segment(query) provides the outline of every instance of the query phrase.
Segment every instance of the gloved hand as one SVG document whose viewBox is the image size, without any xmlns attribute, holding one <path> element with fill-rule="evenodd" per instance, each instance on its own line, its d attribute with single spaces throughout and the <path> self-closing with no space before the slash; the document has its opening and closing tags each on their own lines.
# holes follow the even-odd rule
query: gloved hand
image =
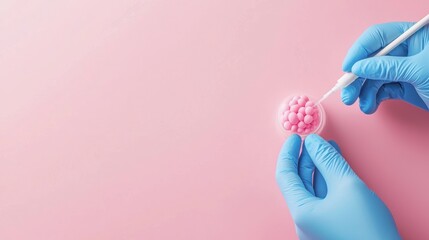
<svg viewBox="0 0 429 240">
<path fill-rule="evenodd" d="M 276 177 L 278 184 L 290 210 L 291 214 L 296 226 L 296 230 L 300 239 L 335 240 L 347 240 L 400 239 L 394 220 L 389 210 L 381 200 L 365 184 L 353 171 L 340 154 L 337 146 L 334 142 L 328 143 L 317 135 L 312 134 L 307 137 L 303 145 L 302 153 L 300 155 L 301 139 L 298 135 L 292 135 L 284 144 L 279 155 L 277 164 Z M 314 171 L 314 182 L 312 177 Z"/>
<path fill-rule="evenodd" d="M 388 99 L 400 99 L 428 111 L 429 100 L 429 26 L 425 26 L 397 47 L 387 56 L 375 57 L 371 57 L 413 25 L 413 23 L 403 22 L 394 22 L 375 25 L 366 30 L 351 47 L 343 63 L 343 71 L 348 72 L 352 72 L 360 78 L 342 90 L 342 101 L 347 105 L 351 105 L 360 97 L 360 109 L 367 114 L 371 114 L 375 112 L 381 102 Z"/>
</svg>

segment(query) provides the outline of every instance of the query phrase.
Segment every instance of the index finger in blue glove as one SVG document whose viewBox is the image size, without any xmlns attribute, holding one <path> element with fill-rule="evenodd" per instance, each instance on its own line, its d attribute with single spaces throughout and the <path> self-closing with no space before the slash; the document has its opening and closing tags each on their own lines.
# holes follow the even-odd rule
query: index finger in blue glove
<svg viewBox="0 0 429 240">
<path fill-rule="evenodd" d="M 327 193 L 327 187 L 326 182 L 323 177 L 319 170 L 316 168 L 314 172 L 314 177 L 313 183 L 315 196 L 322 199 L 326 197 Z M 329 141 L 328 141 L 337 151 L 340 155 L 341 153 L 341 151 L 338 145 L 335 141 L 331 140 Z"/>
<path fill-rule="evenodd" d="M 368 28 L 355 42 L 349 50 L 343 62 L 343 71 L 347 72 L 351 72 L 353 65 L 360 60 L 373 56 L 375 52 L 384 47 L 412 26 L 413 23 L 405 22 L 392 22 L 388 23 L 374 25 Z M 407 49 L 404 43 L 393 50 L 390 55 L 401 56 L 407 55 Z"/>
<path fill-rule="evenodd" d="M 326 183 L 322 176 L 315 166 L 304 144 L 302 147 L 302 152 L 299 161 L 298 167 L 298 171 L 299 175 L 303 182 L 307 190 L 317 197 L 323 198 L 327 195 L 327 190 Z M 328 142 L 341 154 L 339 146 L 332 140 Z"/>
<path fill-rule="evenodd" d="M 336 183 L 341 182 L 342 179 L 349 176 L 356 176 L 348 164 L 345 160 L 335 148 L 329 143 L 316 134 L 310 134 L 305 140 L 305 146 L 307 150 L 315 165 L 322 175 L 326 182 L 329 191 L 329 187 L 334 187 Z"/>
<path fill-rule="evenodd" d="M 314 195 L 313 180 L 313 173 L 315 169 L 315 166 L 304 145 L 303 144 L 302 148 L 302 152 L 299 160 L 298 167 L 298 173 L 303 182 L 304 185 L 307 190 Z"/>
<path fill-rule="evenodd" d="M 349 85 L 342 89 L 341 93 L 341 97 L 344 104 L 348 105 L 352 105 L 358 98 L 363 84 L 364 83 L 364 79 L 360 78 L 358 78 Z"/>
<path fill-rule="evenodd" d="M 298 174 L 298 160 L 300 152 L 301 146 L 301 138 L 295 134 L 290 136 L 283 145 L 278 158 L 276 172 L 276 179 L 282 193 L 290 209 L 293 217 L 296 213 L 296 210 L 301 206 L 316 199 L 311 193 L 306 190 L 304 185 L 301 179 Z"/>
</svg>

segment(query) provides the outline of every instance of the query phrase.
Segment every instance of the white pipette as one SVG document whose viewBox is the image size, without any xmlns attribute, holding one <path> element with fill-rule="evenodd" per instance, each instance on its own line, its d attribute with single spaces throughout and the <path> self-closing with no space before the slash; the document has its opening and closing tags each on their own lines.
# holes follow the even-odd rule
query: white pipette
<svg viewBox="0 0 429 240">
<path fill-rule="evenodd" d="M 423 18 L 412 26 L 402 34 L 394 40 L 384 48 L 379 51 L 375 56 L 383 56 L 387 54 L 412 35 L 424 26 L 428 24 L 429 24 L 429 14 Z M 347 86 L 357 79 L 359 77 L 352 73 L 345 73 L 344 75 L 337 80 L 337 82 L 334 87 L 325 94 L 322 97 L 316 104 L 316 105 L 320 103 L 336 91 Z"/>
</svg>

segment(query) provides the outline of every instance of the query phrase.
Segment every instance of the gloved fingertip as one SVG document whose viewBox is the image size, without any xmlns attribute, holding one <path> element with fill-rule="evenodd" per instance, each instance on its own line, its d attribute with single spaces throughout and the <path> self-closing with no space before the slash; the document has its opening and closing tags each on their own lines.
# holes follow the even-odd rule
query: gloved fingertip
<svg viewBox="0 0 429 240">
<path fill-rule="evenodd" d="M 306 148 L 310 151 L 319 143 L 323 140 L 319 135 L 315 134 L 311 134 L 307 136 L 304 142 Z"/>
<path fill-rule="evenodd" d="M 328 142 L 334 147 L 339 154 L 342 154 L 341 150 L 338 144 L 333 140 L 329 140 Z"/>
<path fill-rule="evenodd" d="M 310 134 L 309 134 L 306 139 L 316 140 L 316 139 L 320 138 L 319 135 L 318 135 L 314 133 Z"/>
<path fill-rule="evenodd" d="M 346 105 L 352 105 L 352 102 L 350 97 L 347 91 L 343 90 L 341 93 L 341 98 L 342 102 Z"/>
<path fill-rule="evenodd" d="M 284 143 L 281 152 L 286 151 L 292 147 L 292 146 L 296 146 L 301 143 L 301 138 L 300 136 L 296 134 L 293 134 L 289 136 Z"/>
<path fill-rule="evenodd" d="M 290 141 L 294 140 L 296 141 L 297 140 L 301 140 L 301 137 L 297 134 L 294 133 L 292 134 L 288 137 L 288 140 L 292 140 Z"/>
<path fill-rule="evenodd" d="M 333 140 L 331 140 L 327 141 L 339 152 L 340 152 L 340 148 L 338 144 Z"/>
<path fill-rule="evenodd" d="M 351 62 L 345 62 L 347 61 L 343 62 L 342 67 L 342 71 L 345 72 L 351 72 L 352 64 L 349 63 Z"/>
<path fill-rule="evenodd" d="M 359 103 L 360 108 L 362 112 L 368 115 L 372 114 L 374 113 L 376 108 L 373 103 L 368 102 L 367 100 L 361 99 Z"/>
<path fill-rule="evenodd" d="M 344 88 L 341 92 L 341 98 L 343 103 L 350 106 L 351 105 L 355 102 L 356 97 L 355 97 L 357 90 L 351 85 L 347 86 L 349 87 Z"/>
<path fill-rule="evenodd" d="M 359 61 L 354 64 L 351 68 L 351 72 L 360 77 L 364 77 L 365 79 L 365 74 L 364 69 L 366 65 L 366 61 L 365 59 L 360 61 Z"/>
</svg>

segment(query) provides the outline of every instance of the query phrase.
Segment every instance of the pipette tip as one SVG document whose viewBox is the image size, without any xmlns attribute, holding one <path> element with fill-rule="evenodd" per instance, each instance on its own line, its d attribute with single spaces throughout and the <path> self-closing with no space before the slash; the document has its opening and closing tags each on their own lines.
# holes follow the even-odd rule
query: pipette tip
<svg viewBox="0 0 429 240">
<path fill-rule="evenodd" d="M 316 105 L 320 105 L 322 101 L 324 101 L 331 93 L 331 91 L 329 91 L 329 92 L 323 95 L 315 104 Z"/>
</svg>

